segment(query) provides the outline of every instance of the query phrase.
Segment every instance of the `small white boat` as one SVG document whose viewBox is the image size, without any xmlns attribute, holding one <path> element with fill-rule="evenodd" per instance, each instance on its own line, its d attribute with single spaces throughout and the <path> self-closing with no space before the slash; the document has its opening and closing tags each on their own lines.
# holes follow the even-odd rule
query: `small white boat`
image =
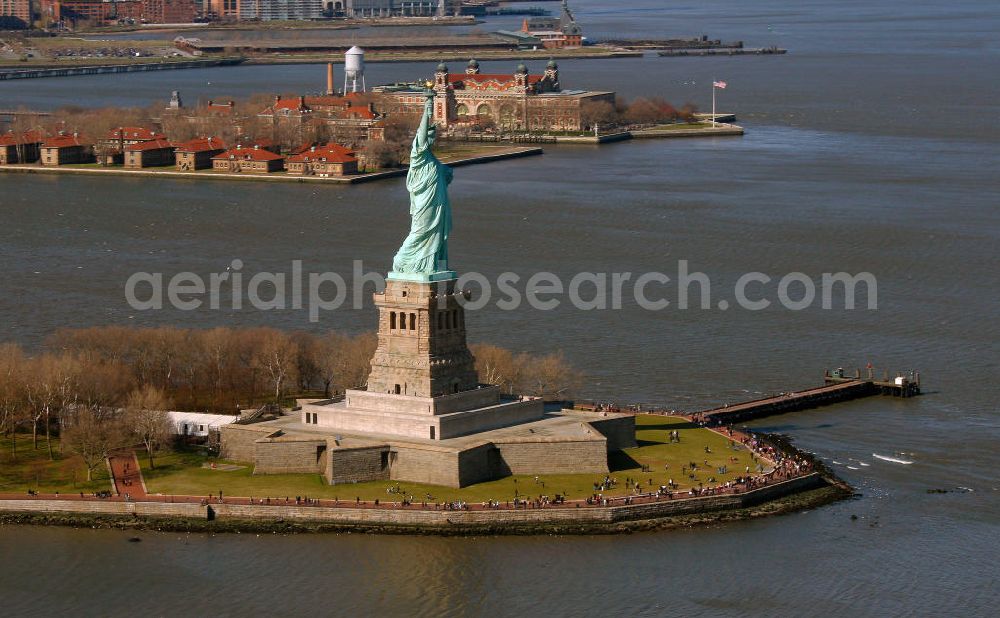
<svg viewBox="0 0 1000 618">
<path fill-rule="evenodd" d="M 859 465 L 866 467 L 868 467 L 870 464 L 863 462 L 858 461 Z"/>
<path fill-rule="evenodd" d="M 913 464 L 914 462 L 910 460 L 906 460 L 893 457 L 885 456 L 873 453 L 872 455 L 873 457 L 884 461 L 907 465 Z"/>
<path fill-rule="evenodd" d="M 851 470 L 859 470 L 859 468 L 852 466 L 848 465 L 847 468 Z"/>
<path fill-rule="evenodd" d="M 832 460 L 832 463 L 838 465 L 844 465 L 840 462 L 835 460 Z"/>
</svg>

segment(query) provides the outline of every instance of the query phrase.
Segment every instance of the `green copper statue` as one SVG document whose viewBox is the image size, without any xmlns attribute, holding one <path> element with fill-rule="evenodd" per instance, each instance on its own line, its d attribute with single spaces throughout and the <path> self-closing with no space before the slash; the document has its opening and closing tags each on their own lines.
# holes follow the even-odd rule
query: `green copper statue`
<svg viewBox="0 0 1000 618">
<path fill-rule="evenodd" d="M 436 128 L 431 122 L 433 111 L 433 91 L 428 91 L 423 115 L 412 145 L 407 182 L 407 187 L 410 197 L 411 228 L 393 260 L 393 271 L 389 276 L 396 279 L 429 281 L 455 277 L 448 269 L 448 239 L 451 227 L 451 209 L 447 190 L 453 176 L 451 168 L 440 162 L 431 151 L 436 137 Z"/>
</svg>

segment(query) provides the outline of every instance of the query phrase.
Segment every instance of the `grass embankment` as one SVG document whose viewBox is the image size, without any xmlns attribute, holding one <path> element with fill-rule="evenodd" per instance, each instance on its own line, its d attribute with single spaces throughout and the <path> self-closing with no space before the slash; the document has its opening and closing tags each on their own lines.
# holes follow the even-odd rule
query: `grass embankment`
<svg viewBox="0 0 1000 618">
<path fill-rule="evenodd" d="M 603 474 L 560 475 L 513 476 L 460 489 L 413 483 L 386 481 L 328 486 L 320 474 L 253 475 L 251 465 L 231 472 L 201 467 L 211 460 L 194 453 L 172 453 L 158 458 L 156 469 L 152 470 L 142 461 L 147 488 L 151 493 L 190 495 L 217 495 L 220 488 L 226 496 L 247 496 L 280 498 L 302 496 L 353 501 L 359 497 L 363 500 L 399 501 L 402 496 L 412 496 L 419 502 L 432 495 L 431 502 L 462 500 L 479 503 L 489 499 L 507 501 L 517 495 L 523 497 L 562 494 L 572 500 L 585 498 L 594 493 L 594 484 L 603 481 Z M 609 464 L 618 483 L 614 488 L 602 492 L 605 496 L 626 495 L 632 493 L 624 482 L 627 477 L 639 481 L 644 491 L 654 489 L 672 479 L 684 490 L 700 483 L 707 485 L 722 483 L 744 473 L 746 466 L 756 467 L 749 450 L 738 444 L 731 448 L 728 438 L 692 425 L 683 419 L 640 415 L 637 419 L 637 447 L 612 455 Z M 669 443 L 670 430 L 679 430 L 680 443 Z M 698 470 L 681 473 L 692 461 L 697 463 Z M 388 493 L 386 489 L 399 486 L 402 493 Z M 722 466 L 728 467 L 724 474 L 717 470 Z M 643 472 L 642 465 L 648 466 L 648 472 Z"/>
<path fill-rule="evenodd" d="M 110 489 L 110 481 L 106 466 L 100 466 L 94 470 L 92 482 L 86 482 L 86 469 L 84 463 L 78 456 L 60 453 L 60 446 L 57 438 L 53 438 L 54 461 L 49 459 L 44 437 L 40 435 L 37 450 L 32 448 L 31 434 L 18 434 L 16 443 L 17 451 L 16 459 L 11 456 L 11 441 L 9 436 L 0 437 L 0 493 L 26 494 L 29 489 L 45 493 L 73 493 L 82 492 L 89 493 Z"/>
</svg>

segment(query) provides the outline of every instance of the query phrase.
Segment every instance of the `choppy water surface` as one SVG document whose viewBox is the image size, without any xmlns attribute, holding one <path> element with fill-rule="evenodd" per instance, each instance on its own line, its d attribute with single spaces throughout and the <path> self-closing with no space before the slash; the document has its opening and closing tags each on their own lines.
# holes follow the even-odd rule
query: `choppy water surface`
<svg viewBox="0 0 1000 618">
<path fill-rule="evenodd" d="M 669 6 L 655 0 L 638 0 L 625 10 L 592 0 L 576 0 L 578 17 L 592 36 L 699 34 L 791 48 L 787 57 L 562 61 L 563 84 L 707 103 L 712 77 L 728 80 L 719 108 L 737 112 L 749 131 L 743 139 L 635 142 L 601 148 L 549 148 L 543 157 L 459 169 L 452 189 L 456 224 L 451 253 L 458 269 L 484 272 L 675 271 L 679 258 L 713 277 L 713 297 L 727 298 L 737 276 L 751 269 L 773 274 L 871 271 L 878 279 L 878 311 L 644 311 L 629 302 L 622 311 L 483 311 L 469 318 L 473 337 L 535 352 L 561 349 L 588 373 L 587 395 L 688 408 L 815 384 L 825 366 L 865 364 L 923 371 L 928 395 L 908 402 L 875 399 L 779 417 L 758 425 L 788 433 L 804 448 L 860 469 L 837 468 L 864 496 L 813 512 L 710 529 L 604 538 L 446 539 L 354 536 L 279 537 L 144 534 L 136 545 L 117 532 L 26 528 L 0 530 L 0 594 L 13 616 L 64 612 L 123 616 L 145 606 L 160 614 L 296 612 L 534 615 L 546 614 L 699 615 L 982 615 L 997 602 L 994 559 L 999 548 L 997 374 L 1000 351 L 996 246 L 1000 239 L 997 81 L 999 11 L 988 3 L 960 2 L 930 9 L 903 2 L 705 3 Z M 292 328 L 372 329 L 373 310 L 334 312 L 316 326 L 299 312 L 134 312 L 123 302 L 122 283 L 136 270 L 218 272 L 238 256 L 248 270 L 288 271 L 291 259 L 344 272 L 355 258 L 384 271 L 408 224 L 401 180 L 355 188 L 6 176 L 0 177 L 1 337 L 35 344 L 60 326 L 97 324 L 276 325 Z M 153 104 L 178 88 L 188 98 L 321 88 L 323 67 L 293 65 L 0 83 L 0 105 Z M 369 83 L 424 75 L 424 65 L 371 65 Z M 912 453 L 910 467 L 871 459 L 871 454 Z M 926 489 L 960 487 L 974 492 L 928 495 Z M 508 63 L 483 63 L 485 71 L 509 70 Z"/>
</svg>

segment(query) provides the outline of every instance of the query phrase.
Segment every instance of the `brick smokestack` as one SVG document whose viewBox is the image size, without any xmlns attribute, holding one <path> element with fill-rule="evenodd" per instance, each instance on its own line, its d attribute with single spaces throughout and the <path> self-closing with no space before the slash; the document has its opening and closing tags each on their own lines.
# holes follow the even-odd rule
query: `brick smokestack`
<svg viewBox="0 0 1000 618">
<path fill-rule="evenodd" d="M 334 95 L 333 66 L 332 62 L 327 64 L 327 81 L 326 94 L 330 96 Z"/>
</svg>

